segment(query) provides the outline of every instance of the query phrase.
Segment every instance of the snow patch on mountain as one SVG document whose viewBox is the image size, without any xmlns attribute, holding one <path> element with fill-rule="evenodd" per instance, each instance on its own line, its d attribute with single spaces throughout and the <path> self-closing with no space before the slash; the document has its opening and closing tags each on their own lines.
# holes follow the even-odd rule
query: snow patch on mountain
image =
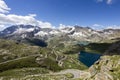
<svg viewBox="0 0 120 80">
<path fill-rule="evenodd" d="M 76 32 L 72 35 L 71 36 L 83 37 L 88 37 L 82 32 Z"/>
<path fill-rule="evenodd" d="M 43 36 L 48 35 L 48 33 L 43 31 L 39 31 L 39 32 L 34 35 L 37 36 Z"/>
<path fill-rule="evenodd" d="M 73 27 L 69 28 L 71 27 L 68 27 L 60 29 L 61 32 L 66 33 L 70 33 L 75 30 L 75 27 Z"/>
<path fill-rule="evenodd" d="M 12 34 L 22 34 L 23 33 L 30 32 L 34 31 L 34 28 L 27 28 L 29 29 L 25 28 L 19 28 Z"/>
<path fill-rule="evenodd" d="M 48 32 L 51 34 L 55 34 L 53 35 L 58 34 L 61 32 L 55 30 Z"/>
</svg>

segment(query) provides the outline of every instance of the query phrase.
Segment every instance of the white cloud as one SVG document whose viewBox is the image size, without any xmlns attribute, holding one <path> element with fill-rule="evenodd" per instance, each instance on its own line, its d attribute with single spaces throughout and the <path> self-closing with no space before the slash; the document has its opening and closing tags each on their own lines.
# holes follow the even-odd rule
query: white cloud
<svg viewBox="0 0 120 80">
<path fill-rule="evenodd" d="M 104 29 L 105 26 L 98 24 L 94 24 L 93 23 L 92 28 L 97 30 L 101 29 L 99 30 Z"/>
<path fill-rule="evenodd" d="M 37 21 L 38 26 L 40 26 L 42 28 L 54 28 L 54 26 L 52 26 L 52 24 L 48 22 Z"/>
<path fill-rule="evenodd" d="M 10 10 L 11 10 L 6 4 L 3 0 L 0 0 L 0 13 L 8 13 L 9 11 Z"/>
<path fill-rule="evenodd" d="M 24 16 L 20 15 L 12 14 L 6 14 L 4 13 L 9 13 L 9 10 L 11 10 L 6 4 L 3 0 L 0 0 L 0 30 L 1 30 L 7 26 L 8 25 L 20 25 L 18 24 L 31 25 L 38 26 L 44 28 L 50 28 L 54 27 L 50 24 L 52 23 L 40 21 L 36 19 L 35 20 L 36 14 L 29 14 Z"/>
<path fill-rule="evenodd" d="M 113 0 L 107 0 L 106 4 L 107 3 L 108 4 L 112 4 Z"/>
<path fill-rule="evenodd" d="M 98 27 L 103 25 L 97 24 L 93 24 L 94 27 Z"/>
<path fill-rule="evenodd" d="M 107 5 L 108 4 L 109 5 L 113 3 L 113 0 L 96 0 L 98 3 L 103 2 L 105 1 Z"/>
<path fill-rule="evenodd" d="M 93 29 L 101 30 L 106 29 L 120 29 L 120 25 L 112 25 L 106 26 L 98 24 L 94 24 L 93 26 L 92 24 Z"/>
<path fill-rule="evenodd" d="M 39 26 L 43 28 L 50 28 L 53 26 L 48 22 L 43 22 L 35 19 L 36 14 L 35 16 L 35 14 L 31 14 L 26 16 L 17 15 L 13 14 L 7 14 L 9 15 L 4 14 L 0 14 L 0 24 L 5 25 L 16 25 L 14 24 L 18 25 L 21 24 L 30 25 Z"/>
<path fill-rule="evenodd" d="M 59 24 L 59 28 L 58 26 L 59 29 L 63 29 L 67 27 L 72 27 L 74 26 L 67 25 Z"/>
<path fill-rule="evenodd" d="M 118 25 L 110 25 L 112 26 L 107 26 L 106 29 L 120 29 L 120 26 Z"/>
</svg>

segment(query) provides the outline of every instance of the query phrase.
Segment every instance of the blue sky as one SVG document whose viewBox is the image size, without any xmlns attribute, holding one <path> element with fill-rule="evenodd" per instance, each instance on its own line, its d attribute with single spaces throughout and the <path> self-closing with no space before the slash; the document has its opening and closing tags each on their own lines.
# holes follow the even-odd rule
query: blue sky
<svg viewBox="0 0 120 80">
<path fill-rule="evenodd" d="M 9 10 L 9 13 L 3 13 L 6 15 L 12 14 L 17 15 L 25 16 L 29 14 L 36 14 L 35 19 L 38 20 L 47 22 L 54 26 L 59 26 L 59 24 L 70 25 L 75 25 L 88 26 L 98 28 L 102 28 L 110 26 L 119 27 L 120 23 L 120 0 L 4 0 L 4 1 L 6 4 L 11 10 Z M 1 14 L 3 14 L 2 12 Z"/>
</svg>

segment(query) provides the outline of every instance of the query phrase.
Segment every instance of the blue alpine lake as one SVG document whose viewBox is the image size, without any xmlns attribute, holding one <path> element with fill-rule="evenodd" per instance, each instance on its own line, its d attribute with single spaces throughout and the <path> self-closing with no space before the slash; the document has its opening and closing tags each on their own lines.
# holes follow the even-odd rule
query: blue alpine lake
<svg viewBox="0 0 120 80">
<path fill-rule="evenodd" d="M 100 60 L 100 56 L 102 55 L 96 53 L 95 55 L 95 53 L 91 53 L 83 51 L 81 51 L 79 55 L 79 61 L 80 61 L 84 64 L 89 67 L 95 63 L 99 58 Z"/>
</svg>

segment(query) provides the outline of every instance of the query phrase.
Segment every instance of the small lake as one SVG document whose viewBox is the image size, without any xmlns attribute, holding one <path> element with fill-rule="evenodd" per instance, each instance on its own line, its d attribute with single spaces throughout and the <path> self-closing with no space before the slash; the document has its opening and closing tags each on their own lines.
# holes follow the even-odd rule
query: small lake
<svg viewBox="0 0 120 80">
<path fill-rule="evenodd" d="M 79 55 L 79 61 L 80 61 L 84 64 L 89 67 L 95 63 L 99 58 L 100 60 L 101 55 L 96 53 L 95 55 L 95 53 L 91 53 L 83 51 L 81 51 Z"/>
</svg>

